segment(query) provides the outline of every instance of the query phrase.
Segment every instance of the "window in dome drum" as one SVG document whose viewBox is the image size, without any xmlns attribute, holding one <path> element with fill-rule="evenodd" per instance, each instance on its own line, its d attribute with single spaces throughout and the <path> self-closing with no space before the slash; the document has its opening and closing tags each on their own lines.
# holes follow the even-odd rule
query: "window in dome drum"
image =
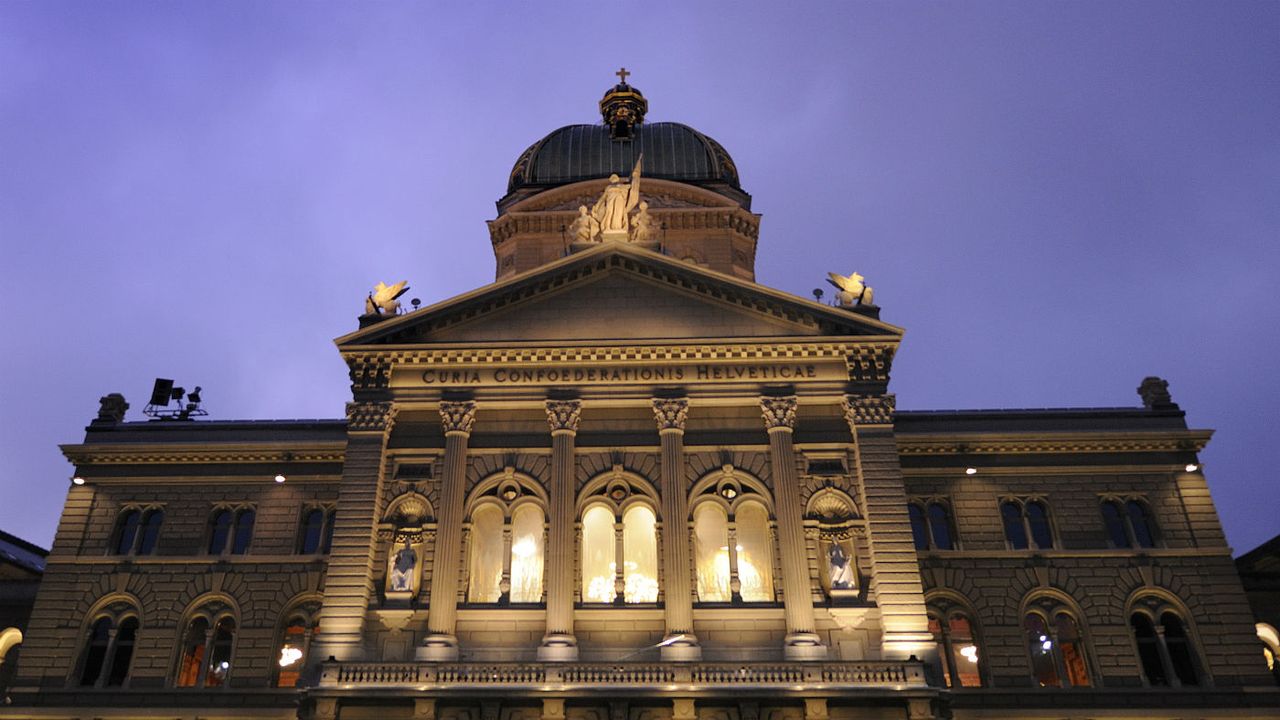
<svg viewBox="0 0 1280 720">
<path fill-rule="evenodd" d="M 613 129 L 613 138 L 617 140 L 630 139 L 631 135 L 631 128 L 629 123 L 621 120 L 615 122 Z"/>
</svg>

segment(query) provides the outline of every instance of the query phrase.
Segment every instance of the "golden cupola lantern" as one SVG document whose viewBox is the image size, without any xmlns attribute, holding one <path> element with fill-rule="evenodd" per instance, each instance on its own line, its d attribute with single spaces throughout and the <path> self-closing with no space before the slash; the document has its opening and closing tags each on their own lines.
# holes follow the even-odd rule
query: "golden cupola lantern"
<svg viewBox="0 0 1280 720">
<path fill-rule="evenodd" d="M 621 81 L 606 93 L 600 102 L 600 109 L 605 123 L 610 129 L 610 135 L 613 140 L 631 140 L 633 128 L 642 123 L 649 105 L 640 91 L 626 83 L 626 77 L 631 74 L 622 67 L 617 73 Z"/>
</svg>

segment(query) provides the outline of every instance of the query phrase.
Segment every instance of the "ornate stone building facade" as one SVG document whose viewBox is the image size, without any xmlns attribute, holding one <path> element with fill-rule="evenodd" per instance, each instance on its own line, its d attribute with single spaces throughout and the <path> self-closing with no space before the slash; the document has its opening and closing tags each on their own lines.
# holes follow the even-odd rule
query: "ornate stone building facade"
<svg viewBox="0 0 1280 720">
<path fill-rule="evenodd" d="M 646 100 L 623 82 L 601 101 L 604 123 L 560 128 L 520 155 L 491 228 L 497 282 L 407 314 L 380 292 L 356 331 L 337 339 L 353 388 L 343 421 L 124 421 L 121 403 L 109 397 L 81 443 L 63 447 L 81 484 L 71 485 L 4 717 L 438 718 L 442 720 L 819 720 L 842 718 L 1275 717 L 1280 698 L 1257 650 L 1252 619 L 1196 457 L 1211 433 L 1188 428 L 1161 380 L 1143 381 L 1141 407 L 1101 410 L 897 412 L 888 380 L 903 330 L 882 321 L 859 277 L 842 278 L 836 307 L 793 296 L 753 282 L 759 223 L 729 155 L 716 141 L 682 124 L 645 122 Z"/>
</svg>

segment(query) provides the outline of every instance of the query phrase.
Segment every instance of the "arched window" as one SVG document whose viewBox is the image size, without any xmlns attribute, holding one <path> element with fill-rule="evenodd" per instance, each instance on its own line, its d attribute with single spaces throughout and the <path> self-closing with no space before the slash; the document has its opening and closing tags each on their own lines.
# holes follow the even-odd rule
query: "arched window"
<svg viewBox="0 0 1280 720">
<path fill-rule="evenodd" d="M 118 517 L 114 534 L 115 538 L 114 549 L 116 554 L 127 555 L 133 552 L 136 542 L 138 529 L 141 517 L 141 511 L 137 509 L 128 509 Z"/>
<path fill-rule="evenodd" d="M 737 506 L 735 513 L 736 554 L 734 570 L 739 578 L 741 589 L 740 594 L 744 602 L 770 602 L 774 601 L 772 547 L 768 513 L 764 506 L 754 502 L 743 502 Z"/>
<path fill-rule="evenodd" d="M 108 669 L 105 685 L 111 687 L 123 686 L 129 674 L 139 623 L 137 617 L 128 617 L 121 622 L 116 633 L 115 646 L 111 654 L 111 663 Z"/>
<path fill-rule="evenodd" d="M 287 614 L 288 619 L 282 628 L 273 664 L 276 675 L 274 687 L 287 688 L 297 687 L 305 668 L 311 641 L 318 631 L 318 607 L 310 605 L 297 610 L 292 614 Z"/>
<path fill-rule="evenodd" d="M 1195 686 L 1199 684 L 1198 676 L 1190 642 L 1181 618 L 1169 610 L 1161 614 L 1161 622 L 1165 644 L 1170 660 L 1174 675 L 1182 686 Z"/>
<path fill-rule="evenodd" d="M 251 541 L 256 514 L 252 508 L 243 508 L 236 510 L 218 508 L 210 515 L 208 532 L 209 540 L 207 550 L 209 555 L 220 555 L 228 551 L 232 554 L 245 554 Z"/>
<path fill-rule="evenodd" d="M 470 538 L 471 544 L 468 601 L 476 603 L 497 603 L 501 597 L 500 587 L 503 571 L 503 511 L 488 503 L 477 508 L 472 515 Z"/>
<path fill-rule="evenodd" d="M 530 502 L 515 508 L 511 518 L 510 587 L 510 601 L 514 603 L 536 603 L 541 601 L 544 561 L 544 534 L 545 518 L 541 508 Z"/>
<path fill-rule="evenodd" d="M 251 542 L 255 518 L 255 511 L 250 508 L 238 510 L 235 517 L 235 526 L 231 550 L 232 554 L 241 555 L 246 553 Z"/>
<path fill-rule="evenodd" d="M 949 503 L 941 499 L 915 499 L 908 504 L 908 513 L 912 531 L 914 545 L 917 550 L 955 550 L 954 526 Z"/>
<path fill-rule="evenodd" d="M 1049 601 L 1041 603 L 1025 614 L 1023 625 L 1031 661 L 1032 677 L 1042 687 L 1089 687 L 1091 682 L 1082 639 L 1077 622 L 1068 610 Z"/>
<path fill-rule="evenodd" d="M 218 509 L 210 516 L 208 533 L 209 539 L 207 550 L 209 555 L 219 555 L 224 552 L 230 534 L 233 517 L 232 511 L 226 509 Z"/>
<path fill-rule="evenodd" d="M 182 636 L 179 664 L 175 676 L 175 687 L 200 687 L 213 688 L 226 686 L 232 667 L 236 627 L 235 619 L 224 609 L 220 610 L 215 607 L 201 611 L 189 620 Z"/>
<path fill-rule="evenodd" d="M 705 502 L 697 506 L 693 514 L 696 563 L 697 597 L 701 602 L 728 602 L 732 599 L 730 587 L 730 558 L 728 544 L 728 515 L 721 506 L 713 502 Z"/>
<path fill-rule="evenodd" d="M 943 679 L 947 687 L 982 687 L 981 659 L 978 639 L 970 615 L 965 611 L 946 604 L 931 603 L 929 607 L 929 628 L 934 638 L 942 668 Z"/>
<path fill-rule="evenodd" d="M 104 617 L 99 619 L 91 626 L 82 668 L 79 684 L 83 686 L 93 686 L 97 684 L 101 675 L 106 662 L 111 636 L 112 622 L 110 618 Z"/>
<path fill-rule="evenodd" d="M 1130 624 L 1134 638 L 1142 671 L 1149 685 L 1156 686 L 1169 685 L 1169 678 L 1165 670 L 1156 630 L 1151 619 L 1146 613 L 1136 612 L 1130 616 Z"/>
<path fill-rule="evenodd" d="M 1115 548 L 1154 548 L 1158 542 L 1158 535 L 1155 521 L 1148 505 L 1143 499 L 1131 498 L 1126 500 L 1114 499 L 1104 499 L 1100 506 L 1107 534 L 1108 546 Z"/>
<path fill-rule="evenodd" d="M 1143 675 L 1149 686 L 1196 686 L 1200 684 L 1198 666 L 1190 637 L 1179 611 L 1174 610 L 1170 603 L 1155 597 L 1140 599 L 1136 609 L 1131 612 L 1130 625 Z"/>
<path fill-rule="evenodd" d="M 164 518 L 164 513 L 162 509 L 154 508 L 146 511 L 142 517 L 142 529 L 136 553 L 140 555 L 149 555 L 154 554 L 158 541 L 160 531 Z"/>
<path fill-rule="evenodd" d="M 611 603 L 621 600 L 628 603 L 650 603 L 658 601 L 656 516 L 649 506 L 637 503 L 627 508 L 619 521 L 612 510 L 603 504 L 594 504 L 582 516 L 582 594 L 584 602 Z M 620 553 L 623 562 L 616 562 Z"/>
<path fill-rule="evenodd" d="M 324 530 L 324 511 L 320 508 L 312 508 L 304 511 L 299 531 L 297 550 L 299 554 L 314 554 L 320 549 L 322 534 Z"/>
<path fill-rule="evenodd" d="M 1047 503 L 1038 499 L 1024 500 L 1011 499 L 1001 502 L 1001 515 L 1007 543 L 1011 549 L 1053 549 L 1054 542 L 1049 510 Z"/>
<path fill-rule="evenodd" d="M 327 555 L 331 552 L 332 543 L 336 518 L 336 509 L 331 508 L 325 513 L 324 532 L 322 538 L 320 552 Z"/>
</svg>

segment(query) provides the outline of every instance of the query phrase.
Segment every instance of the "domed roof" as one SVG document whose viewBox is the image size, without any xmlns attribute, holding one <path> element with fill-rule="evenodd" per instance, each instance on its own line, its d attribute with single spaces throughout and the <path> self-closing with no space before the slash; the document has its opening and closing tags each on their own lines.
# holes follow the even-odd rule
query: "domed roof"
<svg viewBox="0 0 1280 720">
<path fill-rule="evenodd" d="M 529 147 L 517 160 L 510 174 L 507 196 L 498 202 L 500 211 L 521 199 L 550 188 L 586 180 L 606 178 L 613 174 L 625 177 L 630 174 L 638 157 L 643 154 L 643 176 L 694 184 L 718 192 L 749 209 L 750 196 L 742 191 L 736 166 L 724 147 L 708 136 L 684 124 L 672 122 L 644 122 L 643 117 L 647 105 L 639 91 L 621 82 L 608 92 L 600 103 L 605 119 L 614 124 L 569 125 L 555 130 Z"/>
</svg>

